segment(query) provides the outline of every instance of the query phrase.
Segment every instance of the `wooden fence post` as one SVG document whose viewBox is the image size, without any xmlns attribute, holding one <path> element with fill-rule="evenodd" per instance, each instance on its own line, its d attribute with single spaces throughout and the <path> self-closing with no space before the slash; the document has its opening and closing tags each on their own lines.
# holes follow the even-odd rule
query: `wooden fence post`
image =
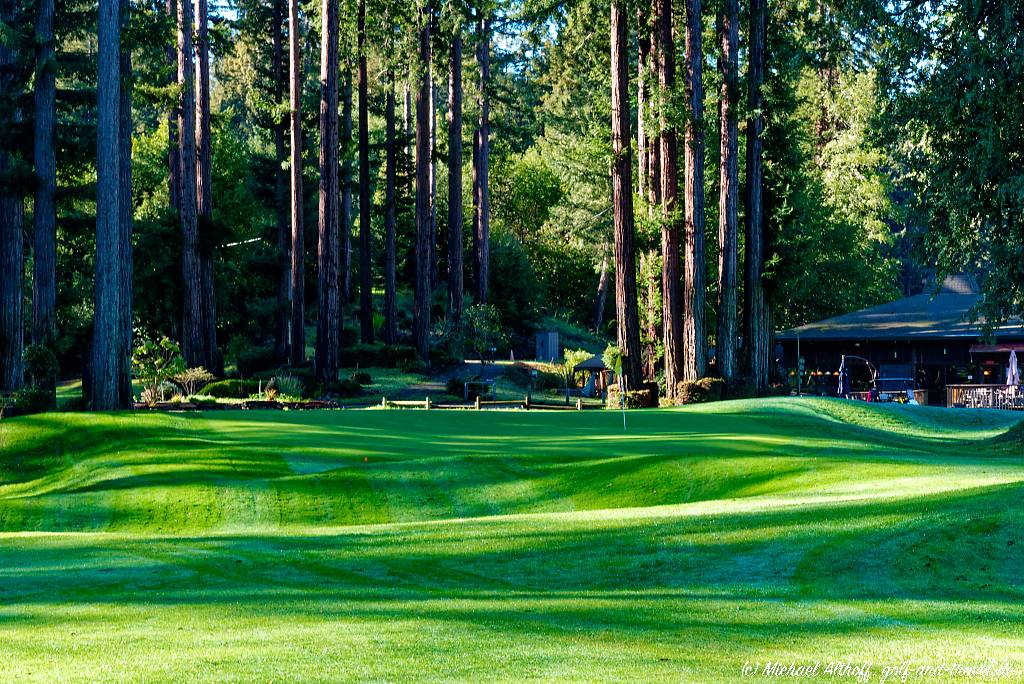
<svg viewBox="0 0 1024 684">
<path fill-rule="evenodd" d="M 481 407 L 481 402 L 480 397 L 478 394 L 475 399 L 475 409 L 480 411 Z"/>
<path fill-rule="evenodd" d="M 425 402 L 425 409 L 430 411 L 431 407 L 431 401 L 429 397 L 426 397 Z"/>
</svg>

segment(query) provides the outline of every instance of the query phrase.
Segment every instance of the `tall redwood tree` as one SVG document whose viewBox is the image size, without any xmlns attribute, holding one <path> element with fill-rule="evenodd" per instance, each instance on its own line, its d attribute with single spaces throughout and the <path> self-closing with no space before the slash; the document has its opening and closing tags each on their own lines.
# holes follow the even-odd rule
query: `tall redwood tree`
<svg viewBox="0 0 1024 684">
<path fill-rule="evenodd" d="M 479 104 L 480 114 L 478 127 L 474 137 L 473 177 L 474 191 L 474 269 L 477 301 L 483 303 L 487 302 L 489 278 L 490 226 L 489 175 L 490 139 L 490 102 L 489 98 L 490 80 L 490 19 L 486 12 L 480 11 L 477 24 L 477 59 L 479 66 Z"/>
<path fill-rule="evenodd" d="M 431 54 L 431 0 L 420 0 L 416 103 L 416 150 L 415 173 L 416 183 L 415 204 L 416 226 L 416 266 L 413 309 L 415 346 L 423 361 L 429 361 L 429 331 L 431 315 L 431 273 L 430 178 Z"/>
<path fill-rule="evenodd" d="M 728 381 L 736 374 L 737 316 L 738 207 L 738 136 L 737 113 L 739 84 L 738 73 L 738 0 L 723 0 L 718 20 L 721 49 L 719 64 L 721 79 L 719 105 L 720 144 L 718 302 L 716 342 L 716 363 L 719 374 Z"/>
<path fill-rule="evenodd" d="M 637 388 L 642 380 L 636 274 L 635 233 L 631 174 L 629 81 L 628 70 L 628 17 L 625 0 L 611 0 L 611 83 L 613 164 L 612 169 L 613 208 L 615 243 L 615 278 L 617 325 L 617 343 L 623 355 L 622 375 L 628 389 Z"/>
<path fill-rule="evenodd" d="M 304 307 L 304 244 L 302 194 L 301 70 L 302 58 L 299 48 L 298 0 L 288 0 L 289 8 L 289 71 L 290 77 L 289 100 L 290 152 L 290 170 L 291 188 L 290 197 L 291 219 L 291 251 L 289 357 L 293 365 L 301 364 L 305 358 Z"/>
<path fill-rule="evenodd" d="M 314 366 L 317 378 L 325 383 L 337 380 L 340 363 L 341 306 L 339 288 L 339 241 L 338 228 L 339 218 L 338 165 L 338 75 L 339 69 L 338 46 L 339 19 L 338 14 L 338 0 L 322 0 L 322 31 L 321 35 L 319 191 L 317 295 L 318 311 Z"/>
<path fill-rule="evenodd" d="M 372 277 L 371 205 L 372 201 L 370 178 L 368 102 L 368 86 L 365 19 L 365 0 L 358 0 L 357 30 L 358 34 L 358 98 L 359 120 L 358 136 L 359 152 L 360 278 L 360 339 L 366 345 L 374 342 L 373 316 Z"/>
<path fill-rule="evenodd" d="M 706 373 L 707 341 L 705 322 L 706 285 L 704 236 L 705 224 L 704 163 L 705 146 L 704 125 L 704 94 L 702 70 L 703 54 L 701 35 L 702 27 L 702 13 L 701 0 L 685 0 L 686 15 L 685 24 L 686 101 L 687 123 L 685 131 L 684 214 L 685 236 L 684 240 L 683 349 L 682 375 L 685 380 L 697 380 Z"/>
<path fill-rule="evenodd" d="M 674 396 L 677 383 L 682 379 L 682 352 L 683 342 L 682 319 L 682 305 L 680 289 L 680 214 L 678 178 L 678 144 L 676 128 L 667 107 L 676 86 L 675 44 L 673 32 L 672 0 L 656 0 L 658 6 L 658 80 L 663 107 L 660 113 L 661 133 L 659 139 L 661 171 L 660 176 L 662 211 L 662 280 L 664 368 L 666 387 L 666 395 L 670 398 Z"/>
<path fill-rule="evenodd" d="M 182 327 L 182 351 L 188 366 L 207 366 L 206 336 L 203 314 L 203 278 L 200 260 L 200 250 L 197 205 L 196 112 L 193 3 L 188 0 L 178 0 L 177 7 L 178 128 L 180 170 L 179 195 L 179 216 L 182 241 L 183 314 Z"/>
<path fill-rule="evenodd" d="M 210 98 L 209 24 L 208 0 L 195 0 L 196 29 L 196 124 L 195 135 L 196 157 L 196 190 L 199 268 L 201 276 L 200 290 L 203 344 L 203 365 L 216 374 L 222 373 L 216 338 L 216 315 L 214 277 L 214 247 L 212 233 L 213 210 L 212 201 L 212 185 Z"/>
<path fill-rule="evenodd" d="M 56 336 L 56 213 L 55 206 L 56 184 L 55 147 L 54 141 L 55 106 L 54 17 L 54 0 L 39 0 L 37 5 L 36 36 L 34 155 L 36 186 L 34 204 L 32 327 L 32 339 L 35 344 L 52 346 Z M 47 392 L 54 393 L 56 377 L 35 379 Z"/>
<path fill-rule="evenodd" d="M 461 25 L 456 28 L 452 38 L 449 57 L 448 126 L 448 264 L 448 311 L 451 321 L 457 325 L 461 319 L 463 304 L 463 217 L 462 194 L 462 105 L 463 99 L 462 76 L 462 35 Z"/>
<path fill-rule="evenodd" d="M 763 275 L 765 249 L 763 191 L 763 162 L 764 100 L 762 89 L 764 80 L 766 27 L 766 0 L 750 0 L 749 12 L 748 93 L 748 112 L 746 144 L 746 182 L 744 342 L 746 372 L 753 378 L 756 388 L 760 393 L 768 387 L 771 364 L 771 331 Z"/>
</svg>

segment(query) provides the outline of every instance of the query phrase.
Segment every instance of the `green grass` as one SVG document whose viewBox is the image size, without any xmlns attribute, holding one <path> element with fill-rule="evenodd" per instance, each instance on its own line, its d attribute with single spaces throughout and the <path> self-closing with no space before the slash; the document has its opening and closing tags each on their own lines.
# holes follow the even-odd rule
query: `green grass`
<svg viewBox="0 0 1024 684">
<path fill-rule="evenodd" d="M 866 405 L 824 400 L 773 399 L 628 413 L 625 433 L 620 412 L 452 412 L 432 411 L 214 412 L 203 414 L 47 414 L 0 421 L 0 643 L 5 679 L 98 681 L 507 680 L 715 682 L 739 680 L 745 661 L 872 663 L 871 682 L 880 681 L 884 665 L 1010 662 L 1011 678 L 908 679 L 912 681 L 1020 681 L 1024 672 L 1024 464 L 1020 441 L 1003 437 L 1019 416 L 1005 413 Z"/>
</svg>

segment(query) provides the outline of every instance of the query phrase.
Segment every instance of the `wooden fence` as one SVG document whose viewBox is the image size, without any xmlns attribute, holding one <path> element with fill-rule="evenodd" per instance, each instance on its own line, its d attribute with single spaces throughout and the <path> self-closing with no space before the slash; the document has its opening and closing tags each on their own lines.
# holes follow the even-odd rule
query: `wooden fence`
<svg viewBox="0 0 1024 684">
<path fill-rule="evenodd" d="M 516 409 L 535 410 L 579 410 L 603 408 L 603 405 L 586 404 L 579 398 L 573 403 L 555 403 L 537 402 L 527 396 L 520 400 L 482 400 L 478 397 L 472 402 L 450 403 L 436 403 L 428 397 L 423 400 L 390 400 L 386 397 L 382 398 L 381 404 L 382 408 L 407 408 L 429 410 L 435 409 L 446 410 Z"/>
</svg>

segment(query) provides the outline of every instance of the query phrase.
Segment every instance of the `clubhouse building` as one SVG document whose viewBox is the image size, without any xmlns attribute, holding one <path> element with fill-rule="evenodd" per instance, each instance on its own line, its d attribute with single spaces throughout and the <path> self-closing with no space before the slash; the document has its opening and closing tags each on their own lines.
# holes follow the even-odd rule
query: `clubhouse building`
<svg viewBox="0 0 1024 684">
<path fill-rule="evenodd" d="M 969 275 L 947 277 L 938 293 L 928 292 L 780 332 L 776 338 L 782 348 L 781 365 L 793 379 L 801 357 L 805 360 L 801 384 L 805 392 L 826 395 L 836 395 L 840 364 L 845 354 L 854 390 L 867 390 L 871 377 L 871 366 L 878 372 L 879 384 L 900 382 L 919 390 L 927 390 L 927 403 L 946 404 L 949 387 L 1006 386 L 1010 352 L 1024 353 L 1024 324 L 1018 318 L 994 330 L 997 343 L 987 343 L 982 339 L 981 322 L 972 321 L 973 311 L 982 299 L 976 280 Z"/>
</svg>

